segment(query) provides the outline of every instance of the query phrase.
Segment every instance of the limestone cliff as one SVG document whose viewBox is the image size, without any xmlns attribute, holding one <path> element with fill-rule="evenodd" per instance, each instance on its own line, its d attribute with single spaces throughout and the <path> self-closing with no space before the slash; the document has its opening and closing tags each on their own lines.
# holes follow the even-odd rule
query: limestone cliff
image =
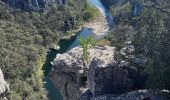
<svg viewBox="0 0 170 100">
<path fill-rule="evenodd" d="M 21 9 L 27 11 L 39 11 L 37 12 L 41 11 L 41 12 L 45 10 L 46 10 L 51 7 L 57 7 L 55 6 L 66 4 L 67 0 L 1 0 L 3 1 L 10 6 L 16 9 L 17 7 L 17 9 Z"/>
<path fill-rule="evenodd" d="M 86 67 L 83 65 L 82 56 L 82 52 L 83 52 L 81 47 L 78 47 L 74 48 L 67 52 L 63 54 L 58 54 L 55 59 L 52 63 L 52 70 L 50 76 L 55 86 L 60 89 L 61 92 L 64 98 L 64 100 L 169 100 L 169 91 L 165 91 L 145 90 L 139 90 L 142 89 L 143 82 L 143 78 L 135 67 L 127 65 L 117 63 L 114 57 L 116 53 L 114 47 L 110 47 L 106 46 L 102 47 L 97 46 L 95 47 L 90 49 L 89 52 L 89 62 Z M 135 92 L 130 92 L 133 91 Z"/>
<path fill-rule="evenodd" d="M 4 76 L 0 68 L 0 100 L 8 100 L 7 97 L 7 96 L 9 93 L 9 84 L 4 80 Z"/>
<path fill-rule="evenodd" d="M 113 47 L 109 47 L 105 46 L 107 47 L 96 47 L 89 50 L 90 56 L 90 62 L 89 60 L 88 66 L 84 66 L 82 60 L 82 54 L 83 52 L 81 47 L 77 47 L 63 54 L 59 54 L 57 55 L 55 60 L 52 62 L 53 68 L 51 72 L 51 78 L 56 87 L 58 87 L 63 95 L 64 96 L 64 100 L 78 100 L 83 92 L 88 89 L 87 84 L 87 76 L 90 63 L 94 57 L 95 57 L 102 60 L 106 64 L 110 62 L 113 62 L 114 64 L 114 59 L 113 57 L 114 53 L 114 49 Z"/>
</svg>

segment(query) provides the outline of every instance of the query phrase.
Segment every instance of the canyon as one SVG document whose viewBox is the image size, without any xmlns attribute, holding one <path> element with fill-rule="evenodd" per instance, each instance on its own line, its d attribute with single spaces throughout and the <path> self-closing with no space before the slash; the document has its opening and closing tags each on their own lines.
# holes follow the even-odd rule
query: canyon
<svg viewBox="0 0 170 100">
<path fill-rule="evenodd" d="M 100 14 L 97 18 L 90 22 L 86 23 L 80 32 L 79 32 L 72 38 L 61 40 L 59 41 L 65 41 L 58 44 L 61 48 L 58 50 L 49 50 L 48 53 L 55 52 L 54 54 L 50 54 L 57 57 L 52 57 L 52 61 L 49 65 L 44 67 L 49 67 L 47 73 L 50 71 L 50 74 L 46 75 L 44 80 L 43 80 L 49 94 L 48 95 L 50 100 L 58 100 L 59 97 L 55 97 L 57 93 L 66 100 L 137 100 L 170 100 L 170 91 L 162 89 L 160 90 L 145 89 L 143 85 L 146 83 L 146 77 L 141 74 L 138 68 L 134 65 L 130 65 L 129 62 L 123 60 L 119 61 L 116 59 L 118 55 L 117 54 L 116 47 L 108 46 L 96 46 L 89 49 L 89 60 L 87 64 L 84 64 L 82 54 L 83 56 L 83 49 L 80 45 L 80 35 L 84 38 L 93 35 L 94 39 L 98 40 L 103 39 L 114 25 L 114 17 L 110 14 L 108 8 L 114 5 L 120 6 L 128 1 L 128 0 L 100 0 L 91 0 L 91 4 L 95 6 L 99 10 Z M 44 12 L 49 9 L 49 8 L 67 4 L 67 0 L 1 0 L 4 2 L 11 8 L 15 10 L 19 10 L 29 12 Z M 10 93 L 9 84 L 4 80 L 4 75 L 0 68 L 0 100 L 8 100 L 8 96 Z M 135 62 L 135 64 L 146 68 L 147 59 L 141 57 L 137 58 L 133 55 L 130 55 L 130 59 Z M 137 0 L 129 0 L 134 5 L 133 9 L 137 9 L 138 5 Z M 126 51 L 121 53 L 128 57 L 126 53 L 130 51 L 134 52 L 134 47 L 130 46 L 131 49 Z M 134 15 L 137 15 L 138 10 L 133 10 Z M 59 91 L 61 92 L 62 96 L 60 95 Z M 51 99 L 49 95 L 52 95 Z"/>
</svg>

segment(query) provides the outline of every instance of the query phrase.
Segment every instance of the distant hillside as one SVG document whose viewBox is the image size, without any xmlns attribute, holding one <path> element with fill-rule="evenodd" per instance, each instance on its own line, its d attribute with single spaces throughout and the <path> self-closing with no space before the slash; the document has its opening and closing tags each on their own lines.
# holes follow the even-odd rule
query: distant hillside
<svg viewBox="0 0 170 100">
<path fill-rule="evenodd" d="M 66 4 L 67 0 L 1 0 L 4 2 L 15 9 L 17 8 L 18 10 L 18 8 L 26 11 L 44 11 L 52 7 L 55 7 L 59 5 L 63 5 Z"/>
</svg>

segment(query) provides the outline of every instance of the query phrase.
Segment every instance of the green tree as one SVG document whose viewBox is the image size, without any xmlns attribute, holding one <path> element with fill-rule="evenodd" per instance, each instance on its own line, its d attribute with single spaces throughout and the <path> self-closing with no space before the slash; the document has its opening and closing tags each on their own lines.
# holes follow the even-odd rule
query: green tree
<svg viewBox="0 0 170 100">
<path fill-rule="evenodd" d="M 86 65 L 87 65 L 89 58 L 88 60 L 89 56 L 88 58 L 89 55 L 89 52 L 88 51 L 90 48 L 95 46 L 95 41 L 93 37 L 94 36 L 90 36 L 86 39 L 84 39 L 81 35 L 80 37 L 80 45 L 82 46 L 83 50 L 83 61 L 85 64 Z"/>
</svg>

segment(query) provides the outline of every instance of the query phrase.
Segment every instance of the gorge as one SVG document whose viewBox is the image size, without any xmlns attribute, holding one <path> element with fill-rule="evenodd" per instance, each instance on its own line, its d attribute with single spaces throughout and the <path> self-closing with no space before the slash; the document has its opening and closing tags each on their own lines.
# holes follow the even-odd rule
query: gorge
<svg viewBox="0 0 170 100">
<path fill-rule="evenodd" d="M 53 60 L 58 53 L 63 53 L 75 47 L 80 45 L 79 38 L 81 35 L 83 38 L 87 38 L 89 36 L 93 35 L 96 40 L 100 39 L 104 38 L 104 37 L 109 30 L 110 29 L 107 29 L 103 28 L 102 31 L 103 32 L 97 33 L 92 32 L 95 30 L 100 30 L 97 28 L 93 29 L 93 27 L 89 27 L 89 25 L 87 25 L 79 32 L 81 33 L 77 33 L 77 35 L 72 38 L 69 39 L 71 40 L 62 40 L 59 42 L 60 50 L 58 51 L 50 51 L 47 56 L 47 59 L 51 59 L 50 60 L 46 62 L 46 79 L 45 79 L 47 90 L 49 91 L 49 95 L 48 96 L 50 100 L 63 100 L 63 99 L 58 89 L 55 88 L 53 84 L 49 78 L 48 74 L 51 68 L 51 66 L 50 62 L 53 61 Z M 109 27 L 114 24 L 111 23 L 115 23 L 113 21 L 113 19 L 111 15 L 105 8 L 100 1 L 101 0 L 89 0 L 90 3 L 98 8 L 101 15 L 99 16 L 103 16 L 102 20 L 107 20 L 103 22 L 105 23 L 104 24 L 108 27 Z M 101 26 L 104 27 L 106 26 Z M 103 31 L 104 29 L 104 33 Z"/>
<path fill-rule="evenodd" d="M 90 60 L 88 66 L 84 66 L 82 62 L 81 61 L 81 56 L 82 48 L 78 46 L 79 44 L 79 36 L 84 36 L 82 37 L 86 38 L 90 35 L 93 35 L 95 39 L 100 39 L 104 37 L 109 30 L 103 30 L 105 31 L 98 34 L 92 32 L 95 32 L 95 28 L 91 27 L 85 27 L 79 34 L 76 38 L 74 42 L 69 46 L 67 52 L 62 54 L 58 54 L 52 63 L 52 70 L 50 74 L 51 79 L 56 87 L 58 87 L 62 94 L 64 98 L 64 100 L 136 100 L 137 98 L 140 100 L 168 100 L 169 96 L 169 91 L 165 90 L 158 91 L 142 89 L 142 86 L 140 86 L 142 83 L 143 77 L 140 76 L 140 74 L 136 68 L 132 66 L 121 66 L 117 64 L 113 57 L 114 57 L 114 48 L 105 46 L 103 47 L 95 47 L 92 49 L 90 49 Z M 104 15 L 108 22 L 112 22 L 113 24 L 108 23 L 108 25 L 112 26 L 114 24 L 113 19 L 102 4 L 97 0 L 90 0 L 91 4 L 95 5 Z M 121 5 L 120 1 L 117 5 Z M 126 1 L 122 1 L 123 4 Z M 137 89 L 141 89 L 142 90 L 137 90 Z"/>
<path fill-rule="evenodd" d="M 170 16 L 170 0 L 85 0 L 0 0 L 0 85 L 0 100 L 170 100 L 170 51 Z"/>
</svg>

